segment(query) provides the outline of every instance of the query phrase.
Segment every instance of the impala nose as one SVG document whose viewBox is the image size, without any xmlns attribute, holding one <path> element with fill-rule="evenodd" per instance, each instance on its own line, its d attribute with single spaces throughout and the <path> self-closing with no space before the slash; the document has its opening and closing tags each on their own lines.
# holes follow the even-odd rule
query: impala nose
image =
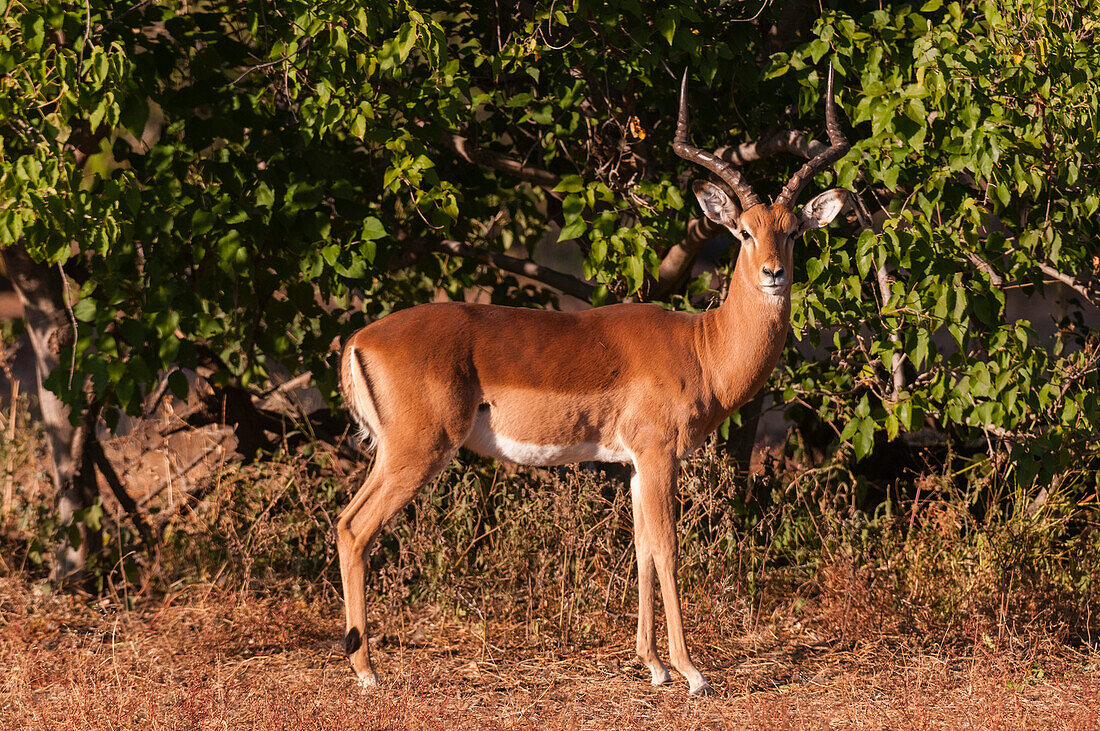
<svg viewBox="0 0 1100 731">
<path fill-rule="evenodd" d="M 762 267 L 763 281 L 764 285 L 782 285 L 786 283 L 785 269 L 781 266 L 777 267 L 773 269 L 767 266 Z"/>
</svg>

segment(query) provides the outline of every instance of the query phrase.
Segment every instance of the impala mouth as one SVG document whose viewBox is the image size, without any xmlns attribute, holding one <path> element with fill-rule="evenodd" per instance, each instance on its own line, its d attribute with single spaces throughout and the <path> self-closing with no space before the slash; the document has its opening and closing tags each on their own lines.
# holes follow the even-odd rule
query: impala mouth
<svg viewBox="0 0 1100 731">
<path fill-rule="evenodd" d="M 760 284 L 759 287 L 764 293 L 776 296 L 780 296 L 786 294 L 789 289 L 789 284 Z"/>
</svg>

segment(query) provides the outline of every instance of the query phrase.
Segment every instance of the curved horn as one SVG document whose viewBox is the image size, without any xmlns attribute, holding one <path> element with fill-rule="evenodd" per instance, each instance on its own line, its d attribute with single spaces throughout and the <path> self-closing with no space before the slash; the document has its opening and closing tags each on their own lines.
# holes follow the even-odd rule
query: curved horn
<svg viewBox="0 0 1100 731">
<path fill-rule="evenodd" d="M 775 201 L 775 205 L 781 205 L 788 208 L 792 206 L 803 187 L 820 171 L 830 166 L 845 155 L 850 150 L 850 145 L 841 131 L 837 119 L 833 88 L 833 66 L 830 60 L 826 97 L 826 126 L 830 142 L 830 147 L 803 165 L 786 184 Z"/>
<path fill-rule="evenodd" d="M 672 147 L 675 153 L 682 158 L 702 166 L 716 174 L 731 187 L 740 200 L 743 210 L 747 210 L 761 202 L 738 170 L 728 163 L 707 152 L 688 145 L 688 114 L 686 94 L 687 88 L 687 70 L 686 68 L 682 79 L 677 127 Z"/>
</svg>

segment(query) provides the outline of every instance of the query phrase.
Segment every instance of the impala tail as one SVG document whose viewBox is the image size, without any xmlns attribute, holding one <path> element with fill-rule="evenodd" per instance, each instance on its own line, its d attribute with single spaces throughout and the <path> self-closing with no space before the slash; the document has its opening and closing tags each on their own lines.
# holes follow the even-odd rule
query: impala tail
<svg viewBox="0 0 1100 731">
<path fill-rule="evenodd" d="M 357 435 L 368 451 L 373 450 L 376 445 L 379 420 L 371 385 L 370 377 L 366 370 L 362 353 L 349 343 L 345 348 L 341 356 L 340 385 L 345 404 L 359 428 Z"/>
</svg>

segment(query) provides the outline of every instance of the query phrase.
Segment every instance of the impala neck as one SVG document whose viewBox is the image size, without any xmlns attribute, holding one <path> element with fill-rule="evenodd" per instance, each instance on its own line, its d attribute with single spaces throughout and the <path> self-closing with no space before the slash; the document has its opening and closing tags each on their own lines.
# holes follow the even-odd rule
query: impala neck
<svg viewBox="0 0 1100 731">
<path fill-rule="evenodd" d="M 754 271 L 751 276 L 744 258 L 740 257 L 732 275 L 727 296 L 720 307 L 707 313 L 703 328 L 703 362 L 713 380 L 716 395 L 724 408 L 732 410 L 749 400 L 764 384 L 777 363 L 785 343 L 790 321 L 790 293 L 778 296 L 766 293 L 757 286 L 759 278 Z"/>
</svg>

